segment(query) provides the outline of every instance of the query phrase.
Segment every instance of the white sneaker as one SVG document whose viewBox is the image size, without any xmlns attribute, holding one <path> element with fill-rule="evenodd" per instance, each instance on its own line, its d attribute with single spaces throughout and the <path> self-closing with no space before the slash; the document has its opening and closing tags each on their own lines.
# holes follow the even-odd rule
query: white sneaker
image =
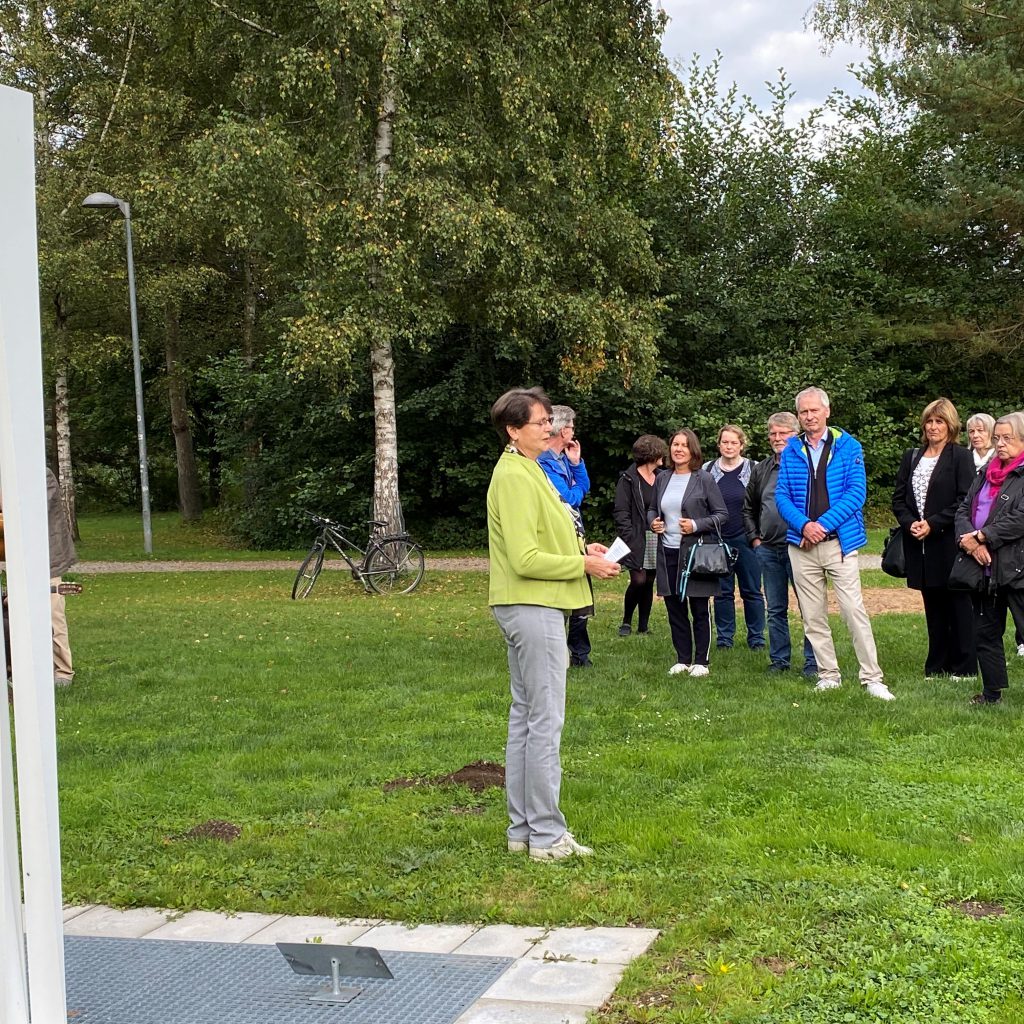
<svg viewBox="0 0 1024 1024">
<path fill-rule="evenodd" d="M 550 847 L 544 848 L 531 847 L 529 853 L 531 859 L 544 861 L 551 860 L 559 860 L 574 856 L 588 857 L 594 853 L 593 849 L 578 843 L 570 832 L 566 832 L 557 842 Z"/>
<path fill-rule="evenodd" d="M 689 674 L 691 669 L 689 665 L 682 663 L 676 663 L 669 669 L 668 674 L 673 675 L 684 673 Z"/>
<path fill-rule="evenodd" d="M 1024 657 L 1024 643 L 1017 645 L 1017 653 L 1018 657 Z"/>
<path fill-rule="evenodd" d="M 841 687 L 841 682 L 839 679 L 829 678 L 821 678 L 813 689 L 817 692 L 822 692 L 837 689 Z"/>
<path fill-rule="evenodd" d="M 690 667 L 689 672 L 692 677 L 704 677 L 709 676 L 710 672 L 708 665 L 699 664 L 695 664 Z"/>
<path fill-rule="evenodd" d="M 864 688 L 869 695 L 884 701 L 890 701 L 895 700 L 895 695 L 892 694 L 887 685 L 879 681 L 873 681 L 865 684 Z"/>
<path fill-rule="evenodd" d="M 509 853 L 521 853 L 529 851 L 529 846 L 528 842 L 509 839 L 507 842 L 507 848 Z"/>
</svg>

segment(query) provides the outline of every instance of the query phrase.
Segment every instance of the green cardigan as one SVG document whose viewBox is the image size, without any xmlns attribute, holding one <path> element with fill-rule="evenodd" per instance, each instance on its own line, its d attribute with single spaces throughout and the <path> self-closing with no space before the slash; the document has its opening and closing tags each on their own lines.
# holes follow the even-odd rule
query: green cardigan
<svg viewBox="0 0 1024 1024">
<path fill-rule="evenodd" d="M 507 451 L 501 456 L 493 472 L 487 496 L 490 567 L 489 605 L 530 604 L 569 611 L 589 605 L 592 599 L 586 577 L 582 546 L 569 511 L 536 461 Z"/>
</svg>

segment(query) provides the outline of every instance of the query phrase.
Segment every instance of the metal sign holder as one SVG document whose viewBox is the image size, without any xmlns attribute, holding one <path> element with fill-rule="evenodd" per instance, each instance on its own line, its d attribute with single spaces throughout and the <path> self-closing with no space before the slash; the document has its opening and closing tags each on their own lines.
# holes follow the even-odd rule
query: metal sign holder
<svg viewBox="0 0 1024 1024">
<path fill-rule="evenodd" d="M 331 977 L 331 985 L 320 989 L 317 993 L 309 997 L 311 1001 L 335 1004 L 347 1004 L 357 997 L 363 989 L 353 986 L 341 986 L 341 978 L 367 978 L 390 979 L 394 977 L 377 950 L 371 947 L 339 945 L 327 945 L 316 943 L 276 943 L 278 949 L 296 974 L 327 976 Z"/>
</svg>

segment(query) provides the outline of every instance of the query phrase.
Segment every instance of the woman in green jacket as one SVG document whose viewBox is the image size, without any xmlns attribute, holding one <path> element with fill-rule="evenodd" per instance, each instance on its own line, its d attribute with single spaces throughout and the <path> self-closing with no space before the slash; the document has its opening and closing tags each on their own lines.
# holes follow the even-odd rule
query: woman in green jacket
<svg viewBox="0 0 1024 1024">
<path fill-rule="evenodd" d="M 510 822 L 507 835 L 509 852 L 528 852 L 534 860 L 556 860 L 593 853 L 574 839 L 559 808 L 561 773 L 559 748 L 564 715 L 567 660 L 565 622 L 570 611 L 593 604 L 588 575 L 604 579 L 619 574 L 619 564 L 604 560 L 605 545 L 584 543 L 571 509 L 562 501 L 536 460 L 549 445 L 552 405 L 540 389 L 514 389 L 501 396 L 491 409 L 491 420 L 505 448 L 493 472 L 487 496 L 490 569 L 489 604 L 507 643 L 512 695 L 506 751 L 506 793 Z"/>
</svg>

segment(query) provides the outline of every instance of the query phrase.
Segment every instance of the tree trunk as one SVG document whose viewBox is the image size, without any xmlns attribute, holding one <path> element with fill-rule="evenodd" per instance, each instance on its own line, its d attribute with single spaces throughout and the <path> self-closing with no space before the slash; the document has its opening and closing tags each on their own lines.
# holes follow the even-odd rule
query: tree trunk
<svg viewBox="0 0 1024 1024">
<path fill-rule="evenodd" d="M 165 314 L 165 351 L 168 380 L 168 390 L 172 429 L 175 443 L 180 513 L 184 522 L 196 521 L 201 517 L 202 509 L 199 481 L 189 420 L 185 385 L 180 365 L 180 325 L 177 312 L 169 308 Z"/>
<path fill-rule="evenodd" d="M 70 443 L 71 438 L 69 408 L 67 364 L 65 360 L 57 369 L 55 379 L 54 402 L 54 414 L 57 461 L 57 474 L 62 500 L 74 540 L 81 541 L 77 520 L 76 497 Z"/>
<path fill-rule="evenodd" d="M 391 339 L 385 333 L 371 339 L 370 356 L 374 403 L 375 448 L 374 499 L 374 518 L 386 522 L 388 531 L 399 532 L 404 529 L 398 482 L 398 456 L 394 358 Z M 397 89 L 393 64 L 394 49 L 399 41 L 394 31 L 383 56 L 381 83 L 381 102 L 375 134 L 374 157 L 377 203 L 381 206 L 384 200 L 386 180 L 391 168 L 394 120 L 397 107 Z M 389 3 L 388 8 L 392 26 L 399 26 L 397 4 Z M 375 268 L 371 268 L 371 276 L 376 277 Z M 373 281 L 374 288 L 379 287 L 378 281 Z"/>
<path fill-rule="evenodd" d="M 251 251 L 246 250 L 243 259 L 244 283 L 244 304 L 242 330 L 242 352 L 247 369 L 251 374 L 255 363 L 255 333 L 257 306 L 257 291 Z M 252 505 L 256 499 L 256 464 L 259 453 L 259 442 L 256 432 L 256 423 L 252 415 L 247 415 L 243 421 L 243 433 L 246 438 L 245 448 L 247 465 L 243 477 L 244 496 L 247 505 Z"/>
</svg>

